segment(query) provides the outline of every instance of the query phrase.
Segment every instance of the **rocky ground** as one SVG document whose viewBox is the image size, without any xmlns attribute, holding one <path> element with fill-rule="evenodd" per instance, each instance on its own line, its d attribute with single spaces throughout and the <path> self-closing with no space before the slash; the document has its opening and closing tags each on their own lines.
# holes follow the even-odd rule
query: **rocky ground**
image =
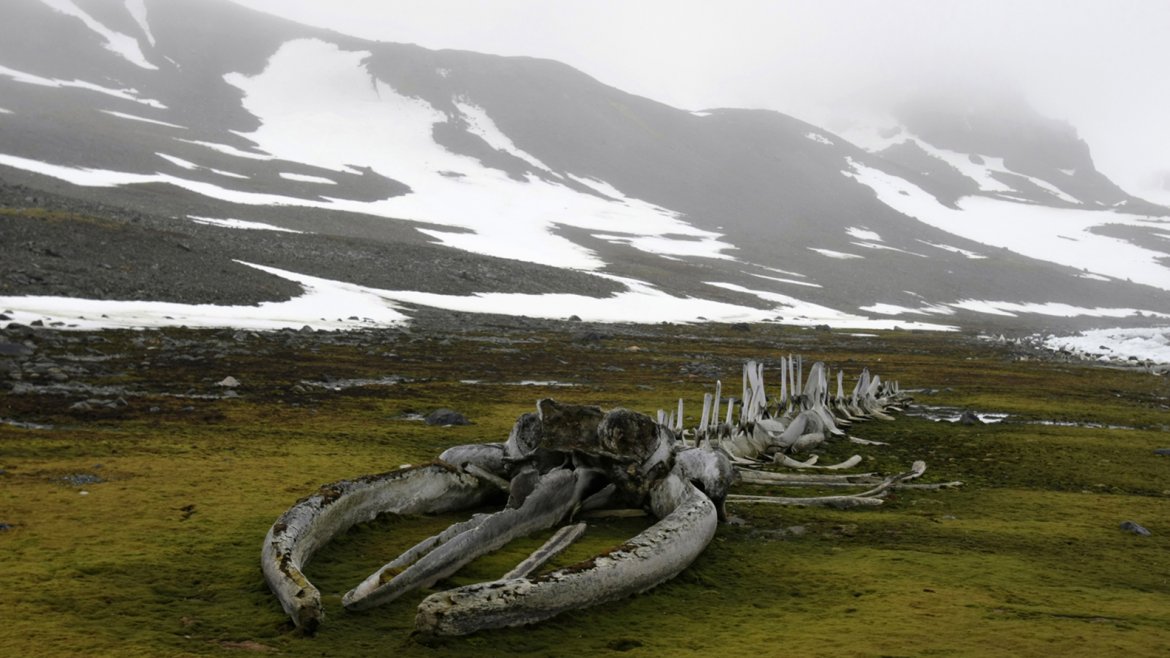
<svg viewBox="0 0 1170 658">
<path fill-rule="evenodd" d="M 412 228 L 382 226 L 384 237 L 371 239 L 355 235 L 280 232 L 226 228 L 198 224 L 182 216 L 174 217 L 151 213 L 138 200 L 116 197 L 116 204 L 100 200 L 110 192 L 96 191 L 84 198 L 0 180 L 0 295 L 50 295 L 97 299 L 142 300 L 186 303 L 243 304 L 285 300 L 301 292 L 299 285 L 236 262 L 256 263 L 328 279 L 343 280 L 377 288 L 417 290 L 447 294 L 502 291 L 532 293 L 566 292 L 602 296 L 624 288 L 620 284 L 587 274 L 518 261 L 481 256 L 434 244 Z M 198 210 L 215 217 L 230 218 L 230 207 Z M 285 209 L 286 219 L 295 225 L 303 209 Z"/>
</svg>

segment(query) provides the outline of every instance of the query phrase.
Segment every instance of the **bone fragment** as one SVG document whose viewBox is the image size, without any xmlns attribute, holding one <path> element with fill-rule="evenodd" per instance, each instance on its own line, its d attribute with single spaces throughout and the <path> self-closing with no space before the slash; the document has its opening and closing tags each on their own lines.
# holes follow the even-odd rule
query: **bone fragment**
<svg viewBox="0 0 1170 658">
<path fill-rule="evenodd" d="M 535 571 L 562 552 L 586 531 L 586 523 L 578 523 L 562 527 L 543 545 L 513 569 L 503 576 L 500 580 L 506 580 L 526 577 Z"/>
<path fill-rule="evenodd" d="M 510 492 L 510 482 L 503 478 L 474 463 L 467 463 L 464 468 L 468 473 L 493 484 L 504 492 Z"/>
<path fill-rule="evenodd" d="M 816 455 L 804 462 L 800 462 L 787 456 L 778 454 L 776 457 L 776 463 L 787 467 L 801 469 L 812 468 L 826 470 L 842 470 L 851 468 L 861 463 L 862 459 L 861 455 L 855 455 L 844 461 L 836 464 L 828 465 L 816 465 L 817 458 Z"/>
</svg>

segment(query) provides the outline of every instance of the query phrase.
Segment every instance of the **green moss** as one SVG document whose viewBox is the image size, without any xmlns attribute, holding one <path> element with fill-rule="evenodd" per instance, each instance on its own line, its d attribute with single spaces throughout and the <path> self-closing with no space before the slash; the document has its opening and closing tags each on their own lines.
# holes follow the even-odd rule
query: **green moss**
<svg viewBox="0 0 1170 658">
<path fill-rule="evenodd" d="M 53 424 L 51 431 L 0 426 L 0 509 L 0 549 L 3 553 L 0 649 L 5 655 L 209 655 L 267 646 L 289 655 L 354 655 L 391 651 L 403 655 L 592 655 L 626 650 L 638 655 L 1120 654 L 1163 655 L 1170 651 L 1170 566 L 1163 557 L 1170 546 L 1169 459 L 1152 453 L 1165 442 L 1167 381 L 1139 372 L 1010 359 L 1000 348 L 955 335 L 888 332 L 875 339 L 778 327 L 755 327 L 747 334 L 716 326 L 615 329 L 609 339 L 577 343 L 566 335 L 509 329 L 436 338 L 388 334 L 380 344 L 299 344 L 277 333 L 250 340 L 211 366 L 178 358 L 222 331 L 105 332 L 101 351 L 112 356 L 90 383 L 125 385 L 143 393 L 119 411 L 77 412 L 68 397 L 0 395 L 0 417 Z M 721 526 L 713 543 L 682 576 L 641 596 L 564 616 L 534 627 L 419 644 L 410 635 L 421 591 L 369 612 L 346 612 L 339 596 L 404 549 L 469 514 L 379 519 L 353 529 L 319 551 L 305 573 L 320 588 L 327 616 L 315 639 L 296 634 L 259 573 L 259 548 L 269 527 L 290 504 L 329 482 L 431 460 L 451 444 L 503 440 L 515 419 L 541 397 L 652 412 L 686 398 L 691 416 L 713 381 L 688 374 L 687 363 L 712 364 L 733 388 L 746 357 L 777 361 L 783 349 L 846 367 L 850 377 L 865 366 L 908 387 L 934 389 L 919 403 L 1012 413 L 1003 424 L 966 427 L 909 417 L 854 426 L 855 435 L 891 443 L 879 449 L 840 443 L 827 445 L 822 463 L 864 454 L 866 471 L 897 472 L 917 458 L 928 462 L 926 481 L 963 480 L 968 486 L 952 491 L 897 491 L 878 509 L 846 511 L 732 505 L 737 524 Z M 646 519 L 591 520 L 586 535 L 545 569 L 574 564 L 619 545 L 651 522 Z M 547 539 L 549 530 L 477 560 L 439 588 L 498 578 Z M 299 384 L 304 380 L 389 377 L 405 377 L 401 383 L 333 391 Z M 469 427 L 429 427 L 404 415 L 454 407 L 474 421 Z M 172 396 L 211 393 L 227 373 L 243 382 L 238 400 Z M 75 488 L 60 478 L 73 472 L 98 474 L 105 482 Z M 1130 518 L 1153 530 L 1152 538 L 1126 534 L 1117 524 Z M 1023 423 L 1039 419 L 1093 423 L 1103 427 L 1067 427 Z M 569 382 L 573 387 L 515 385 L 522 380 Z M 80 355 L 86 343 L 63 347 Z"/>
</svg>

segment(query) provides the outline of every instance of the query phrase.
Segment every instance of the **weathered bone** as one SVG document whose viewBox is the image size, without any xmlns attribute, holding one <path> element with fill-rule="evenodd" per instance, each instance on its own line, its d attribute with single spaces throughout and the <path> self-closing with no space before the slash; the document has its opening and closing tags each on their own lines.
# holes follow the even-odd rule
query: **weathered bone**
<svg viewBox="0 0 1170 658">
<path fill-rule="evenodd" d="M 513 569 L 503 576 L 500 580 L 506 580 L 526 577 L 562 552 L 586 531 L 586 523 L 577 523 L 572 525 L 562 527 L 538 549 Z"/>
<path fill-rule="evenodd" d="M 925 462 L 915 461 L 909 471 L 888 477 L 875 487 L 860 493 L 844 496 L 805 497 L 800 498 L 742 495 L 729 495 L 726 500 L 737 503 L 757 503 L 799 506 L 813 506 L 845 509 L 861 506 L 874 506 L 882 504 L 882 497 L 891 489 L 908 480 L 920 477 L 925 471 Z"/>
<path fill-rule="evenodd" d="M 652 506 L 662 520 L 608 553 L 536 578 L 522 578 L 471 585 L 431 595 L 420 604 L 415 624 L 418 632 L 442 635 L 463 635 L 484 629 L 523 625 L 544 620 L 564 612 L 619 599 L 651 588 L 671 578 L 684 569 L 703 551 L 714 535 L 717 518 L 714 503 L 689 482 L 672 473 L 652 491 Z"/>
<path fill-rule="evenodd" d="M 363 582 L 343 596 L 342 603 L 348 609 L 360 610 L 383 604 L 419 587 L 426 587 L 453 574 L 476 558 L 504 546 L 514 539 L 553 525 L 566 516 L 579 501 L 585 485 L 586 473 L 561 469 L 543 475 L 538 485 L 519 508 L 507 509 L 492 514 L 474 527 L 461 532 L 432 550 L 401 571 L 394 560 L 366 578 Z"/>
<path fill-rule="evenodd" d="M 381 513 L 411 514 L 438 513 L 483 505 L 495 492 L 494 486 L 445 463 L 436 463 L 325 485 L 315 494 L 301 500 L 280 517 L 267 533 L 261 555 L 261 566 L 267 583 L 297 627 L 310 634 L 314 633 L 325 616 L 318 589 L 304 576 L 303 569 L 315 551 L 334 537 L 358 523 L 369 521 Z"/>
<path fill-rule="evenodd" d="M 776 454 L 775 463 L 792 468 L 803 469 L 811 468 L 815 469 L 834 470 L 842 470 L 851 468 L 861 463 L 862 459 L 861 455 L 855 455 L 844 461 L 836 464 L 828 465 L 816 465 L 817 456 L 813 455 L 810 459 L 804 462 L 800 462 L 782 454 Z"/>
</svg>

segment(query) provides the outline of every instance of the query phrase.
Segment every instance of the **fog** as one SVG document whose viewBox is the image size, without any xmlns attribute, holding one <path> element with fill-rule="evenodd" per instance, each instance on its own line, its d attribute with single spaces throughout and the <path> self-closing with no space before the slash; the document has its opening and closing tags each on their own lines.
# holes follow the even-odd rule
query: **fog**
<svg viewBox="0 0 1170 658">
<path fill-rule="evenodd" d="M 972 88 L 984 95 L 1018 90 L 1041 114 L 1070 122 L 1090 145 L 1097 167 L 1131 192 L 1168 203 L 1170 191 L 1150 189 L 1170 170 L 1170 75 L 1165 68 L 1170 60 L 1170 3 L 1156 0 L 966 0 L 799 1 L 613 0 L 423 0 L 389 3 L 378 0 L 234 0 L 241 4 L 364 38 L 499 54 L 542 57 L 560 60 L 618 88 L 682 108 L 749 107 L 775 109 L 830 128 L 843 117 L 879 113 L 901 99 L 924 90 Z"/>
</svg>

